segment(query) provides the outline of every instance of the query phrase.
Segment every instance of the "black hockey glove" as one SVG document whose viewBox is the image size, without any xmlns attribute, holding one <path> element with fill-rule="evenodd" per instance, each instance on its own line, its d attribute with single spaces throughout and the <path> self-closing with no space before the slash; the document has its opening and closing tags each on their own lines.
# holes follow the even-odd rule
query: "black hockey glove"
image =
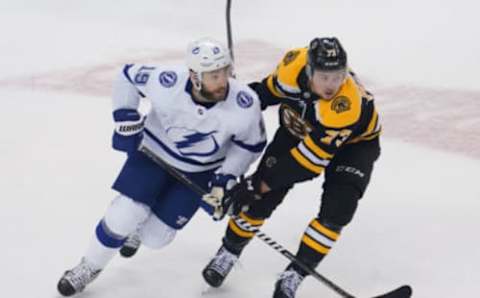
<svg viewBox="0 0 480 298">
<path fill-rule="evenodd" d="M 223 216 L 227 214 L 231 216 L 237 216 L 240 212 L 244 212 L 248 210 L 250 204 L 255 200 L 261 199 L 261 195 L 259 194 L 258 187 L 254 177 L 249 177 L 247 178 L 242 178 L 239 183 L 234 186 L 228 191 L 222 199 L 222 208 L 225 212 Z"/>
</svg>

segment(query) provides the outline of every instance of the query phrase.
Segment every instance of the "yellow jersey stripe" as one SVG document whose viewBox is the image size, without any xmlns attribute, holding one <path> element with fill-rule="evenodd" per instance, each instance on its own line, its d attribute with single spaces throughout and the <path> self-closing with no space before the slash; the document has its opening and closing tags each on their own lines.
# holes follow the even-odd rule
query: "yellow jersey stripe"
<svg viewBox="0 0 480 298">
<path fill-rule="evenodd" d="M 310 225 L 306 230 L 304 234 L 307 235 L 314 240 L 319 243 L 328 248 L 331 248 L 335 243 L 335 241 L 324 235 L 325 234 L 320 233 L 312 227 Z"/>
<path fill-rule="evenodd" d="M 241 237 L 246 238 L 253 238 L 254 234 L 253 232 L 248 232 L 243 230 L 237 226 L 233 219 L 230 219 L 229 224 L 228 224 L 230 229 L 236 234 Z"/>
<path fill-rule="evenodd" d="M 311 228 L 312 227 L 319 232 L 328 237 L 336 241 L 339 237 L 339 233 L 333 231 L 327 228 L 322 225 L 316 220 L 312 220 L 312 221 L 310 224 Z"/>
<path fill-rule="evenodd" d="M 329 248 L 325 247 L 314 240 L 307 235 L 304 235 L 301 241 L 311 248 L 320 253 L 325 255 L 326 253 L 327 255 L 330 250 Z"/>
<path fill-rule="evenodd" d="M 296 87 L 294 87 L 287 85 L 283 83 L 277 78 L 273 77 L 273 83 L 275 86 L 277 90 L 282 91 L 280 92 L 290 97 L 297 97 L 301 95 L 301 90 Z"/>
<path fill-rule="evenodd" d="M 302 142 L 298 144 L 297 148 L 300 153 L 306 158 L 312 162 L 313 164 L 324 167 L 327 167 L 331 160 L 321 159 L 308 149 L 303 142 Z"/>
<path fill-rule="evenodd" d="M 311 135 L 307 135 L 304 139 L 304 141 L 303 141 L 307 148 L 320 158 L 323 159 L 330 159 L 334 156 L 333 155 L 326 152 L 317 145 L 315 143 L 310 136 Z"/>
<path fill-rule="evenodd" d="M 263 225 L 263 224 L 265 220 L 263 219 L 254 219 L 249 217 L 243 212 L 240 213 L 240 218 L 244 219 L 246 221 L 251 225 L 257 227 Z"/>
<path fill-rule="evenodd" d="M 267 87 L 270 92 L 275 96 L 278 97 L 284 97 L 286 96 L 274 86 L 273 79 L 273 75 L 270 75 L 267 80 Z"/>
<path fill-rule="evenodd" d="M 381 134 L 381 130 L 377 131 L 372 134 L 366 135 L 362 135 L 348 142 L 348 144 L 358 143 L 359 142 L 364 141 L 368 141 L 373 139 L 377 137 Z"/>
<path fill-rule="evenodd" d="M 313 164 L 311 161 L 304 157 L 296 147 L 294 147 L 290 152 L 295 160 L 303 167 L 314 173 L 319 174 L 323 173 L 324 167 Z"/>
<path fill-rule="evenodd" d="M 378 131 L 374 133 L 369 135 L 362 136 L 362 140 L 371 140 L 380 135 L 381 133 L 381 131 Z"/>
</svg>

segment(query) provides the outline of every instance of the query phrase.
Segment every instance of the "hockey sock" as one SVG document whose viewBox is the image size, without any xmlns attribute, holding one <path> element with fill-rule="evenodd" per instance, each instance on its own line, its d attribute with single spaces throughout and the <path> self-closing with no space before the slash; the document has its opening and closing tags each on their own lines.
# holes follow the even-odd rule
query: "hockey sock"
<svg viewBox="0 0 480 298">
<path fill-rule="evenodd" d="M 305 231 L 298 251 L 296 257 L 311 268 L 314 269 L 329 252 L 335 242 L 339 237 L 341 228 L 326 224 L 322 224 L 317 219 L 313 219 Z M 288 268 L 292 268 L 304 276 L 308 274 L 295 263 L 291 263 Z"/>
<path fill-rule="evenodd" d="M 115 255 L 120 247 L 122 246 L 126 239 L 126 238 L 116 234 L 109 230 L 104 220 L 101 220 L 97 226 L 95 235 L 91 241 L 89 246 L 84 256 L 85 260 L 92 264 L 96 269 L 103 269 L 108 263 Z"/>
<path fill-rule="evenodd" d="M 243 249 L 255 235 L 255 233 L 242 226 L 240 222 L 234 218 L 230 218 L 226 232 L 225 236 L 223 239 L 223 243 L 226 249 L 235 254 L 239 256 Z M 258 228 L 262 226 L 264 222 L 264 219 L 255 219 L 248 216 L 243 212 L 238 216 L 242 219 L 246 221 L 253 227 Z"/>
</svg>

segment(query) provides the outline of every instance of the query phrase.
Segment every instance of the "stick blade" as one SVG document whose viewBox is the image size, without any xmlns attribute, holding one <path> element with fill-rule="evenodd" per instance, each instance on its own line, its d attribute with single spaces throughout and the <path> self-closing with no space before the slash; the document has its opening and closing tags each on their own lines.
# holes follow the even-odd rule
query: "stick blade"
<svg viewBox="0 0 480 298">
<path fill-rule="evenodd" d="M 382 295 L 374 297 L 375 298 L 407 298 L 411 297 L 412 293 L 412 288 L 408 285 L 404 285 L 392 291 Z"/>
</svg>

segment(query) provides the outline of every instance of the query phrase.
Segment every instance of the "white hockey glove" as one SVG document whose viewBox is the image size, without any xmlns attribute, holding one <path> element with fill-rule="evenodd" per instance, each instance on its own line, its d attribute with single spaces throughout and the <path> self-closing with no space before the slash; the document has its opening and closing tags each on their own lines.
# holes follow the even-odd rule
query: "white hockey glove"
<svg viewBox="0 0 480 298">
<path fill-rule="evenodd" d="M 234 175 L 226 174 L 215 174 L 210 182 L 211 190 L 210 188 L 210 193 L 204 195 L 201 199 L 214 208 L 213 217 L 214 220 L 221 220 L 227 214 L 229 206 L 230 205 L 226 206 L 224 201 L 225 197 L 224 196 L 227 191 L 233 187 L 236 183 L 236 178 Z"/>
</svg>

